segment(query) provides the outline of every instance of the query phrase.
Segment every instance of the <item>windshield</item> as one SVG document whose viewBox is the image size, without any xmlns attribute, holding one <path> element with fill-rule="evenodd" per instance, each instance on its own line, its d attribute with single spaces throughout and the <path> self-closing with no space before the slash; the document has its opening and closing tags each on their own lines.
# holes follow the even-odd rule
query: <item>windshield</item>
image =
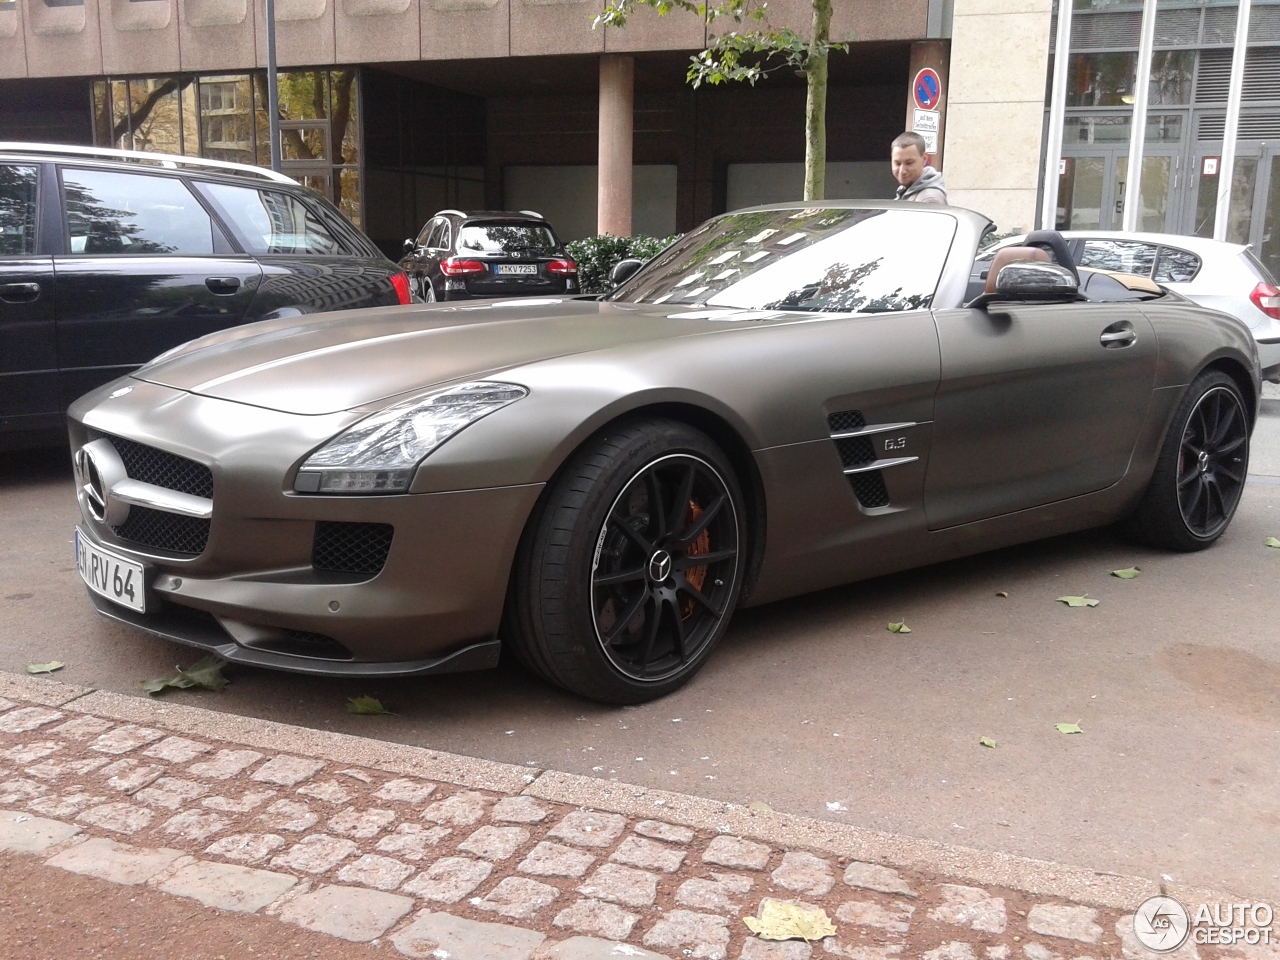
<svg viewBox="0 0 1280 960">
<path fill-rule="evenodd" d="M 623 302 L 720 307 L 838 312 L 883 312 L 925 308 L 931 303 L 956 227 L 952 215 L 921 210 L 811 208 L 733 213 L 715 219 L 682 238 L 606 299 Z"/>
<path fill-rule="evenodd" d="M 510 223 L 490 223 L 486 224 L 468 224 L 461 228 L 458 244 L 459 251 L 493 254 L 549 255 L 558 252 L 560 244 L 548 226 Z"/>
</svg>

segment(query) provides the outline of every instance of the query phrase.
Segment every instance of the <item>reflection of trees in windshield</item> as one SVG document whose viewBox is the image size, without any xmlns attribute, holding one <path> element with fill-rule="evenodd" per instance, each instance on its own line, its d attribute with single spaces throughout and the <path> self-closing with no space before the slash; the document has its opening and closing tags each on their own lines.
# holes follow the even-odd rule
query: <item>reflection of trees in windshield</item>
<svg viewBox="0 0 1280 960">
<path fill-rule="evenodd" d="M 490 225 L 486 226 L 469 225 L 463 228 L 459 242 L 459 248 L 479 252 L 495 252 L 507 254 L 547 254 L 555 252 L 558 246 L 548 230 L 542 227 Z"/>
<path fill-rule="evenodd" d="M 929 306 L 954 232 L 955 219 L 927 212 L 837 207 L 755 211 L 718 217 L 675 244 L 608 298 L 616 301 L 657 304 L 837 312 L 880 312 L 918 309 Z"/>
<path fill-rule="evenodd" d="M 871 297 L 863 292 L 863 284 L 883 263 L 884 257 L 879 258 L 855 268 L 843 263 L 832 264 L 821 279 L 795 290 L 778 300 L 765 305 L 766 309 L 803 310 L 834 312 L 886 312 L 917 309 L 927 306 L 931 299 L 928 295 L 914 294 L 903 297 L 901 286 L 889 293 L 884 293 Z"/>
</svg>

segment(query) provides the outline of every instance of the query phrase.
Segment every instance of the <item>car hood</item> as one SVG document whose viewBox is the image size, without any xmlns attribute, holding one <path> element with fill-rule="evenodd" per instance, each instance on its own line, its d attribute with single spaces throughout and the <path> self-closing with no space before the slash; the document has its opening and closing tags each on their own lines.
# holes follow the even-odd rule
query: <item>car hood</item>
<svg viewBox="0 0 1280 960">
<path fill-rule="evenodd" d="M 550 301 L 380 308 L 275 320 L 227 330 L 188 343 L 162 356 L 133 374 L 138 379 L 194 393 L 289 413 L 319 415 L 368 406 L 390 397 L 460 379 L 488 377 L 513 367 L 557 357 L 657 339 L 721 330 L 732 324 L 712 323 L 732 311 L 683 312 L 592 301 Z"/>
</svg>

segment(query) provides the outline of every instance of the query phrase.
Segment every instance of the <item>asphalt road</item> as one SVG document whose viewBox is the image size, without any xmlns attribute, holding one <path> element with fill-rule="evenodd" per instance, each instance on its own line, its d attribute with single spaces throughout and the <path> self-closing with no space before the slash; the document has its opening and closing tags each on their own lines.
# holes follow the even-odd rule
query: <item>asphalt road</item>
<svg viewBox="0 0 1280 960">
<path fill-rule="evenodd" d="M 654 705 L 618 710 L 587 703 L 532 680 L 515 668 L 434 679 L 349 683 L 232 667 L 226 692 L 177 691 L 172 699 L 236 713 L 655 786 L 967 845 L 1216 888 L 1274 902 L 1280 895 L 1280 553 L 1262 542 L 1280 534 L 1280 392 L 1273 386 L 1255 437 L 1251 479 L 1233 526 L 1216 547 L 1197 555 L 1173 555 L 1135 547 L 1109 529 L 1064 537 L 840 588 L 741 613 L 709 666 L 684 690 Z M 72 565 L 69 535 L 77 515 L 64 455 L 0 454 L 0 669 L 21 672 L 28 661 L 63 660 L 65 681 L 140 695 L 138 683 L 196 660 L 195 652 L 114 625 L 93 614 Z M 395 716 L 357 717 L 344 712 L 348 696 L 379 696 Z M 1054 599 L 1065 594 L 1088 594 L 1101 600 L 1095 609 L 1069 609 Z M 1110 578 L 1110 569 L 1140 565 L 1136 580 Z M 885 624 L 905 617 L 910 635 L 890 635 Z M 1057 722 L 1079 722 L 1083 735 L 1061 735 Z M 983 735 L 996 739 L 995 750 L 978 745 Z"/>
</svg>

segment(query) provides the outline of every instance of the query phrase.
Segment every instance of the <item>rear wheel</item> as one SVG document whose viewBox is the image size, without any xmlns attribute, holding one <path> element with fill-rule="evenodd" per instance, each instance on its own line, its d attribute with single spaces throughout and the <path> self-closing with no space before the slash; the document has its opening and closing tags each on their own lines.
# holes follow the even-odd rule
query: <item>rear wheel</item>
<svg viewBox="0 0 1280 960">
<path fill-rule="evenodd" d="M 421 296 L 424 301 L 430 303 L 437 302 L 437 298 L 434 289 L 434 287 L 429 277 L 420 277 Z"/>
<path fill-rule="evenodd" d="M 649 701 L 679 688 L 701 668 L 726 628 L 739 593 L 744 564 L 744 513 L 739 485 L 725 454 L 705 435 L 679 422 L 656 420 L 621 426 L 588 446 L 563 471 L 528 530 L 519 554 L 507 614 L 506 639 L 522 662 L 547 679 L 575 693 L 604 702 L 625 704 Z"/>
<path fill-rule="evenodd" d="M 1249 446 L 1249 420 L 1244 400 L 1234 380 L 1219 371 L 1207 371 L 1193 382 L 1178 407 L 1165 440 L 1147 492 L 1132 519 L 1132 527 L 1142 539 L 1154 545 L 1182 551 L 1200 550 L 1212 544 L 1227 528 L 1238 505 L 1247 473 Z"/>
</svg>

